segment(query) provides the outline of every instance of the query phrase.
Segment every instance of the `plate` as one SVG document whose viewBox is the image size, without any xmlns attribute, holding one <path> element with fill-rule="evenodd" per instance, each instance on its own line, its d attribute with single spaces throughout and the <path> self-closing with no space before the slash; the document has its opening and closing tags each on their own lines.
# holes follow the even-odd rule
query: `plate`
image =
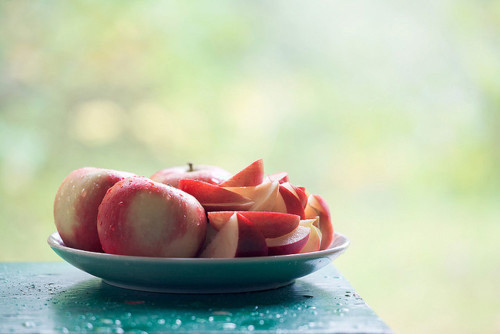
<svg viewBox="0 0 500 334">
<path fill-rule="evenodd" d="M 277 288 L 290 284 L 296 279 L 307 275 L 321 269 L 345 251 L 349 244 L 349 240 L 342 234 L 336 233 L 332 246 L 328 249 L 310 253 L 287 255 L 228 259 L 188 258 L 163 258 L 128 256 L 92 252 L 66 247 L 58 233 L 52 233 L 48 239 L 49 245 L 60 257 L 72 265 L 92 275 L 100 278 L 106 283 L 123 288 L 154 292 L 179 293 L 228 293 L 257 291 Z"/>
</svg>

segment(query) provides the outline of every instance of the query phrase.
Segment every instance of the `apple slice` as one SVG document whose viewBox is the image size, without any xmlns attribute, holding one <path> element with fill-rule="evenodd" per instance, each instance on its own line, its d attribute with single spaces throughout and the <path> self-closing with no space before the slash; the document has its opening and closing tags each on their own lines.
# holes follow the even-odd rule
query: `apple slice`
<svg viewBox="0 0 500 334">
<path fill-rule="evenodd" d="M 242 187 L 224 187 L 224 189 L 237 193 L 254 201 L 256 203 L 248 210 L 255 211 L 272 211 L 275 202 L 279 192 L 279 185 L 277 181 L 272 182 L 270 181 L 266 181 L 256 186 Z"/>
<path fill-rule="evenodd" d="M 308 240 L 306 244 L 299 253 L 304 253 L 317 251 L 320 250 L 321 242 L 321 237 L 322 239 L 321 231 L 313 224 L 317 223 L 318 217 L 314 219 L 310 219 L 302 220 L 300 222 L 300 226 L 304 226 L 305 227 L 310 228 L 311 232 Z"/>
<path fill-rule="evenodd" d="M 229 211 L 215 211 L 208 213 L 209 224 L 216 230 L 221 230 L 228 222 L 235 213 L 245 217 L 247 219 L 260 231 L 265 238 L 276 238 L 290 233 L 298 227 L 300 220 L 300 216 L 289 214 L 272 212 L 250 211 L 243 211 L 239 212 Z"/>
<path fill-rule="evenodd" d="M 299 215 L 301 219 L 305 219 L 305 215 L 304 208 L 298 196 L 294 194 L 295 193 L 290 190 L 289 190 L 285 184 L 280 184 L 279 189 L 280 194 L 283 200 L 286 207 L 286 211 L 287 213 Z"/>
<path fill-rule="evenodd" d="M 266 239 L 266 243 L 268 248 L 268 255 L 280 255 L 295 254 L 300 252 L 304 247 L 307 243 L 311 230 L 310 228 L 299 225 L 296 229 L 289 233 L 283 236 L 276 238 L 272 238 Z"/>
<path fill-rule="evenodd" d="M 313 194 L 309 196 L 307 205 L 305 209 L 305 214 L 306 218 L 312 218 L 319 217 L 318 221 L 315 224 L 320 230 L 322 234 L 321 250 L 327 249 L 332 244 L 334 237 L 334 229 L 331 220 L 331 216 L 329 208 L 327 203 L 321 196 Z"/>
<path fill-rule="evenodd" d="M 205 239 L 198 253 L 197 257 L 201 256 L 200 255 L 214 239 L 218 232 L 212 225 L 208 224 L 206 226 L 206 234 Z"/>
<path fill-rule="evenodd" d="M 219 185 L 226 187 L 241 187 L 256 186 L 262 183 L 264 179 L 264 173 L 263 160 L 259 159 L 248 166 L 224 182 Z"/>
<path fill-rule="evenodd" d="M 308 196 L 305 187 L 297 186 L 293 186 L 296 194 L 300 201 L 303 208 L 305 208 L 307 204 L 308 198 Z"/>
<path fill-rule="evenodd" d="M 289 177 L 287 172 L 278 172 L 280 173 L 275 173 L 268 176 L 269 179 L 273 181 L 278 181 L 280 184 L 285 182 L 289 182 Z"/>
<path fill-rule="evenodd" d="M 262 235 L 252 224 L 248 219 L 239 214 L 235 213 L 224 226 L 215 236 L 205 249 L 201 252 L 200 257 L 205 258 L 228 258 L 241 257 L 264 256 L 268 255 L 268 251 L 265 238 Z"/>
<path fill-rule="evenodd" d="M 276 212 L 287 213 L 287 209 L 281 193 L 280 194 L 278 190 L 278 195 L 275 200 L 275 202 L 271 211 Z"/>
<path fill-rule="evenodd" d="M 219 186 L 196 180 L 183 179 L 179 181 L 179 189 L 195 197 L 202 205 L 206 211 L 233 210 L 248 210 L 253 206 L 254 202 L 250 199 L 234 192 L 225 189 Z"/>
<path fill-rule="evenodd" d="M 284 182 L 280 184 L 282 185 L 281 186 L 285 187 L 298 198 L 300 202 L 302 207 L 305 208 L 307 204 L 308 196 L 307 196 L 305 187 L 301 187 L 292 185 L 290 182 Z"/>
</svg>

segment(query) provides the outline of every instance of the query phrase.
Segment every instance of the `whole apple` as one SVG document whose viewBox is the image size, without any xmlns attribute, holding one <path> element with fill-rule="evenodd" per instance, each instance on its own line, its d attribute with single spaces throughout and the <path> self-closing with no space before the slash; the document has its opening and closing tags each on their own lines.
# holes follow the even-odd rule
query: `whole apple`
<svg viewBox="0 0 500 334">
<path fill-rule="evenodd" d="M 85 167 L 72 171 L 64 180 L 57 191 L 54 203 L 54 216 L 56 228 L 65 244 L 69 247 L 90 251 L 102 252 L 102 249 L 97 232 L 97 218 L 98 208 L 107 190 L 117 182 L 127 177 L 133 176 L 134 174 L 120 171 L 90 167 Z"/>
<path fill-rule="evenodd" d="M 185 179 L 198 180 L 213 184 L 219 184 L 230 178 L 233 175 L 220 167 L 207 165 L 194 165 L 189 163 L 185 166 L 179 166 L 162 169 L 151 176 L 151 180 L 175 187 L 177 188 L 180 180 Z"/>
<path fill-rule="evenodd" d="M 192 196 L 176 188 L 159 183 L 143 177 L 133 177 L 122 180 L 111 187 L 103 199 L 98 211 L 98 233 L 103 249 L 107 253 L 122 255 L 157 257 L 195 257 L 204 242 L 206 234 L 207 223 L 205 211 L 199 202 Z"/>
</svg>

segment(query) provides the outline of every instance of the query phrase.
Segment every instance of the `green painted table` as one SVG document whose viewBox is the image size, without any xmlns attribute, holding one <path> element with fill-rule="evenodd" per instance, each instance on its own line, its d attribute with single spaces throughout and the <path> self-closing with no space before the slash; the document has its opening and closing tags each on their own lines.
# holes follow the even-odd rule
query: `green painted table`
<svg viewBox="0 0 500 334">
<path fill-rule="evenodd" d="M 332 264 L 283 288 L 260 292 L 234 294 L 190 295 L 152 293 L 116 288 L 63 262 L 51 263 L 0 263 L 0 333 L 67 333 L 71 332 L 124 333 L 176 332 L 193 333 L 246 332 L 271 333 L 392 333 L 387 325 L 373 312 Z"/>
</svg>

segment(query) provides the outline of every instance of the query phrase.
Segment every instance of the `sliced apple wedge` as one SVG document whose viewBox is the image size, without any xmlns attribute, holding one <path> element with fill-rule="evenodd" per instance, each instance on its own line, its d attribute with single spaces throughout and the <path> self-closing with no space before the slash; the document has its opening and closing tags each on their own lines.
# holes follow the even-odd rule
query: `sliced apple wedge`
<svg viewBox="0 0 500 334">
<path fill-rule="evenodd" d="M 305 219 L 305 215 L 304 208 L 299 198 L 294 192 L 294 191 L 289 190 L 285 184 L 280 184 L 279 189 L 280 194 L 283 200 L 286 207 L 286 211 L 287 213 L 299 215 L 301 219 Z"/>
<path fill-rule="evenodd" d="M 218 232 L 214 227 L 209 224 L 207 224 L 206 232 L 206 236 L 203 244 L 198 253 L 197 257 L 201 256 L 200 255 L 214 239 Z"/>
<path fill-rule="evenodd" d="M 221 230 L 230 220 L 232 216 L 236 213 L 248 219 L 265 238 L 276 238 L 290 233 L 298 227 L 300 220 L 299 216 L 291 214 L 271 212 L 253 211 L 243 211 L 239 212 L 229 211 L 216 211 L 208 213 L 209 225 L 217 230 Z"/>
<path fill-rule="evenodd" d="M 305 187 L 303 187 L 295 186 L 288 182 L 284 182 L 280 184 L 280 185 L 286 188 L 298 198 L 300 202 L 302 207 L 305 208 L 307 204 L 308 196 L 306 193 L 306 191 Z"/>
<path fill-rule="evenodd" d="M 268 176 L 269 179 L 273 181 L 278 181 L 280 184 L 285 182 L 289 182 L 289 177 L 287 172 L 278 172 L 280 173 L 275 173 Z"/>
<path fill-rule="evenodd" d="M 196 180 L 184 179 L 179 181 L 178 188 L 183 191 L 192 195 L 200 202 L 206 211 L 232 210 L 237 211 L 250 209 L 254 204 L 253 200 L 223 188 L 219 186 Z"/>
<path fill-rule="evenodd" d="M 321 236 L 321 231 L 314 225 L 319 219 L 318 217 L 314 219 L 311 219 L 301 220 L 299 224 L 304 227 L 310 228 L 311 232 L 308 240 L 306 244 L 299 253 L 305 253 L 312 252 L 320 250 L 321 242 L 322 234 Z"/>
<path fill-rule="evenodd" d="M 256 186 L 242 187 L 224 187 L 224 189 L 237 193 L 241 195 L 250 199 L 255 202 L 253 206 L 248 210 L 253 211 L 272 211 L 274 204 L 279 193 L 279 185 L 277 181 L 272 182 L 268 180 Z"/>
<path fill-rule="evenodd" d="M 226 187 L 241 187 L 256 186 L 262 183 L 264 179 L 264 171 L 263 160 L 259 159 L 248 166 L 224 182 L 219 185 Z"/>
<path fill-rule="evenodd" d="M 308 197 L 305 187 L 295 186 L 293 186 L 296 194 L 299 199 L 303 208 L 305 209 L 306 205 L 307 205 Z"/>
<path fill-rule="evenodd" d="M 308 197 L 308 201 L 307 205 L 305 209 L 305 214 L 306 218 L 312 218 L 319 217 L 318 221 L 315 224 L 320 230 L 322 234 L 321 250 L 326 249 L 332 244 L 334 236 L 334 229 L 332 224 L 330 211 L 327 203 L 321 196 L 312 194 Z"/>
<path fill-rule="evenodd" d="M 231 258 L 240 257 L 263 256 L 267 256 L 268 252 L 265 238 L 262 235 L 252 224 L 248 219 L 239 214 L 233 214 L 229 220 L 202 252 L 201 251 L 200 257 L 205 258 Z"/>
<path fill-rule="evenodd" d="M 266 239 L 266 243 L 268 248 L 268 255 L 281 255 L 294 254 L 299 253 L 306 244 L 309 238 L 311 230 L 310 228 L 299 225 L 295 230 L 283 236 L 276 238 L 270 238 Z"/>
<path fill-rule="evenodd" d="M 284 201 L 282 196 L 280 192 L 278 191 L 278 195 L 275 200 L 275 202 L 271 211 L 276 212 L 287 213 L 287 208 Z M 277 189 L 279 190 L 279 188 Z"/>
</svg>

